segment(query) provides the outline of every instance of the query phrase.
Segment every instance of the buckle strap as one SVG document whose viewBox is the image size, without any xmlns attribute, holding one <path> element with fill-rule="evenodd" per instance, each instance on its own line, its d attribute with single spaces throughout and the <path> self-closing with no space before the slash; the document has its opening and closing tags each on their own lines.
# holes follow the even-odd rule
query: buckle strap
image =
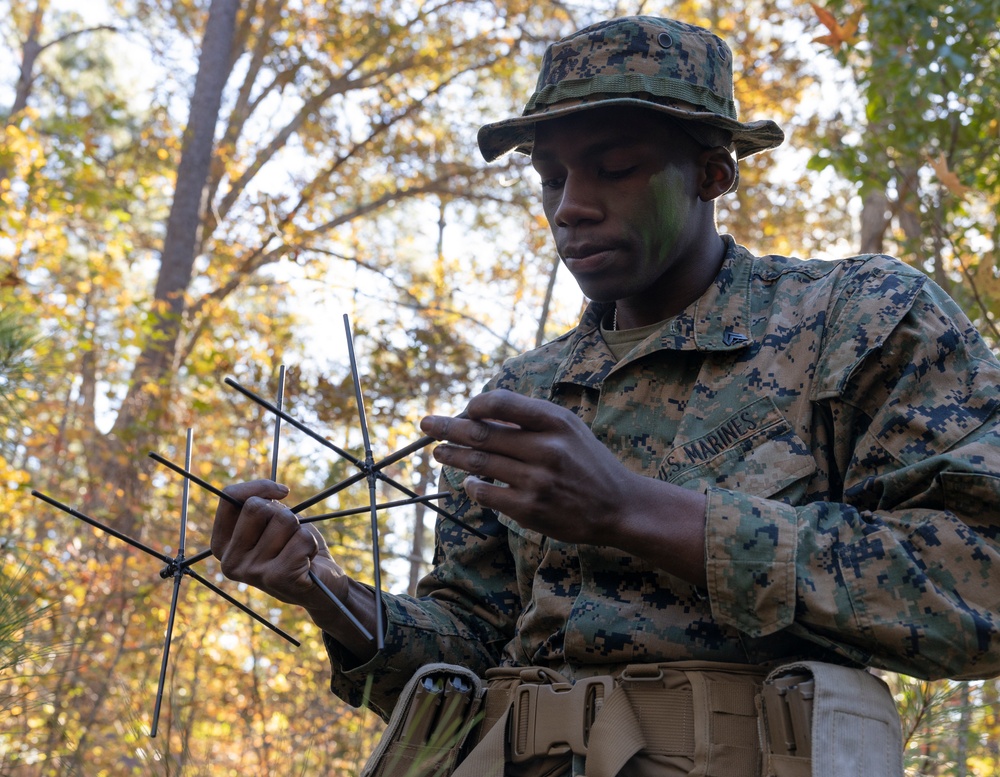
<svg viewBox="0 0 1000 777">
<path fill-rule="evenodd" d="M 619 684 L 594 724 L 586 767 L 587 777 L 613 777 L 640 751 L 650 754 L 688 758 L 695 765 L 691 775 L 723 773 L 739 777 L 754 777 L 759 774 L 760 749 L 758 744 L 755 699 L 764 673 L 756 668 L 699 662 L 676 662 L 663 665 L 629 665 L 620 675 Z"/>
<path fill-rule="evenodd" d="M 688 758 L 696 765 L 693 774 L 706 775 L 710 764 L 735 777 L 756 777 L 759 773 L 760 754 L 755 699 L 765 672 L 756 667 L 691 661 L 666 664 L 629 665 L 616 680 L 608 676 L 582 678 L 572 685 L 556 673 L 543 669 L 506 670 L 495 678 L 511 683 L 500 698 L 507 697 L 498 705 L 489 703 L 494 684 L 487 693 L 487 731 L 454 773 L 452 777 L 478 777 L 501 774 L 505 759 L 518 764 L 535 758 L 566 756 L 571 752 L 586 757 L 586 777 L 613 777 L 639 752 Z"/>
<path fill-rule="evenodd" d="M 613 680 L 608 675 L 579 679 L 575 684 L 563 683 L 548 684 L 525 683 L 515 689 L 510 720 L 510 754 L 512 763 L 521 763 L 535 757 L 562 755 L 572 752 L 581 755 L 587 755 L 591 729 L 605 700 L 611 696 L 614 688 Z"/>
<path fill-rule="evenodd" d="M 650 667 L 655 673 L 646 673 L 646 667 L 630 675 L 628 669 L 619 677 L 619 683 L 603 707 L 601 715 L 591 730 L 591 751 L 586 764 L 586 777 L 615 777 L 629 759 L 641 751 L 655 752 L 659 754 L 693 757 L 695 750 L 695 718 L 691 688 L 666 689 L 663 681 L 664 673 L 654 665 Z"/>
<path fill-rule="evenodd" d="M 554 686 L 565 688 L 571 687 L 560 674 L 548 669 L 539 667 L 529 667 L 518 670 L 506 669 L 488 670 L 486 677 L 490 685 L 487 694 L 484 730 L 475 745 L 454 771 L 451 777 L 503 777 L 505 763 L 512 748 L 509 731 L 522 732 L 512 720 L 516 717 L 520 720 L 537 720 L 537 711 L 532 717 L 530 702 L 521 701 L 514 714 L 518 692 L 524 685 L 541 687 Z M 495 695 L 501 687 L 493 685 L 492 680 L 512 680 L 518 683 L 514 688 L 504 693 L 506 700 L 498 704 Z M 531 747 L 536 748 L 546 737 L 532 736 Z M 527 752 L 528 746 L 524 737 L 519 734 L 518 739 L 522 744 L 522 752 Z M 526 717 L 524 711 L 527 705 Z"/>
</svg>

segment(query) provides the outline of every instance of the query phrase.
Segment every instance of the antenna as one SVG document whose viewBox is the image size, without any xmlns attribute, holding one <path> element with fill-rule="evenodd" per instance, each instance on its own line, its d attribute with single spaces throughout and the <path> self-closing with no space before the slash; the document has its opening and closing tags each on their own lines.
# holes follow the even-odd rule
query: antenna
<svg viewBox="0 0 1000 777">
<path fill-rule="evenodd" d="M 364 451 L 363 460 L 338 447 L 284 410 L 285 366 L 280 365 L 276 401 L 272 403 L 227 377 L 224 383 L 275 415 L 275 424 L 270 466 L 270 478 L 276 481 L 279 462 L 279 446 L 282 421 L 301 431 L 355 466 L 359 471 L 289 509 L 296 515 L 362 480 L 367 480 L 369 505 L 299 518 L 302 524 L 342 518 L 368 513 L 371 527 L 374 585 L 380 601 L 381 593 L 380 551 L 377 516 L 379 511 L 423 502 L 440 515 L 481 538 L 486 538 L 481 531 L 465 523 L 433 502 L 449 495 L 445 492 L 420 495 L 386 474 L 384 470 L 437 440 L 426 435 L 376 462 L 373 453 L 349 318 L 343 315 L 353 384 Z M 155 739 L 165 689 L 170 650 L 183 576 L 190 576 L 232 605 L 294 645 L 299 646 L 299 642 L 195 571 L 191 566 L 211 556 L 209 549 L 186 557 L 188 506 L 191 482 L 239 509 L 244 504 L 192 472 L 193 429 L 187 428 L 183 467 L 154 452 L 148 452 L 150 458 L 184 478 L 177 555 L 171 556 L 145 544 L 43 493 L 33 490 L 31 495 L 166 564 L 158 573 L 162 579 L 173 578 L 173 589 L 162 654 L 160 671 L 150 733 Z M 374 642 L 380 651 L 385 645 L 382 606 L 375 607 L 375 635 L 371 634 L 341 600 L 310 570 L 310 578 L 366 639 Z M 376 488 L 378 480 L 405 494 L 407 498 L 381 503 L 376 502 Z"/>
</svg>

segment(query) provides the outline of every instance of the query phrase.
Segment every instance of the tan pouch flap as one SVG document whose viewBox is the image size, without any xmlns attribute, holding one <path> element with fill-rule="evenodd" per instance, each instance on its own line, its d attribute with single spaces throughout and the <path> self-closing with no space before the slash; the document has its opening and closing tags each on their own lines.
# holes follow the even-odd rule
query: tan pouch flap
<svg viewBox="0 0 1000 777">
<path fill-rule="evenodd" d="M 813 677 L 811 735 L 812 777 L 903 777 L 902 733 L 897 708 L 886 684 L 867 671 L 827 663 L 806 661 L 781 666 L 769 674 L 764 685 L 772 685 L 786 675 L 808 673 Z M 773 753 L 766 756 L 765 774 L 771 777 L 800 777 L 803 763 L 809 760 L 781 754 L 776 758 Z M 780 724 L 766 713 L 763 746 L 768 749 L 769 738 L 767 729 Z"/>
</svg>

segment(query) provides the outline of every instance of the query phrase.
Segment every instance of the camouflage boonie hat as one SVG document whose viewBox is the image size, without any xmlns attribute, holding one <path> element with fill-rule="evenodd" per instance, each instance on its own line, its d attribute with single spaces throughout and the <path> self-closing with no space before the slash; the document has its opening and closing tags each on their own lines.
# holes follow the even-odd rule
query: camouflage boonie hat
<svg viewBox="0 0 1000 777">
<path fill-rule="evenodd" d="M 732 133 L 732 147 L 740 158 L 778 146 L 784 139 L 783 131 L 771 120 L 743 123 L 738 120 L 733 89 L 732 53 L 724 41 L 705 29 L 669 19 L 634 16 L 594 24 L 549 46 L 544 56 L 536 90 L 519 117 L 485 125 L 478 132 L 478 143 L 488 163 L 513 150 L 530 155 L 534 140 L 534 126 L 538 122 L 589 109 L 612 105 L 648 108 L 681 119 L 716 127 Z"/>
</svg>

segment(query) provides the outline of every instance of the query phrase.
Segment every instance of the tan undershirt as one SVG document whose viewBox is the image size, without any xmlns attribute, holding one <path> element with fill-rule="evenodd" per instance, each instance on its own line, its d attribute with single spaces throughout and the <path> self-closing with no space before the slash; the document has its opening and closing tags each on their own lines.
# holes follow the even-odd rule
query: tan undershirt
<svg viewBox="0 0 1000 777">
<path fill-rule="evenodd" d="M 601 333 L 606 343 L 617 361 L 621 361 L 630 351 L 657 331 L 661 329 L 664 323 L 663 321 L 646 326 L 631 329 L 611 330 L 613 310 L 603 317 L 601 324 Z"/>
</svg>

